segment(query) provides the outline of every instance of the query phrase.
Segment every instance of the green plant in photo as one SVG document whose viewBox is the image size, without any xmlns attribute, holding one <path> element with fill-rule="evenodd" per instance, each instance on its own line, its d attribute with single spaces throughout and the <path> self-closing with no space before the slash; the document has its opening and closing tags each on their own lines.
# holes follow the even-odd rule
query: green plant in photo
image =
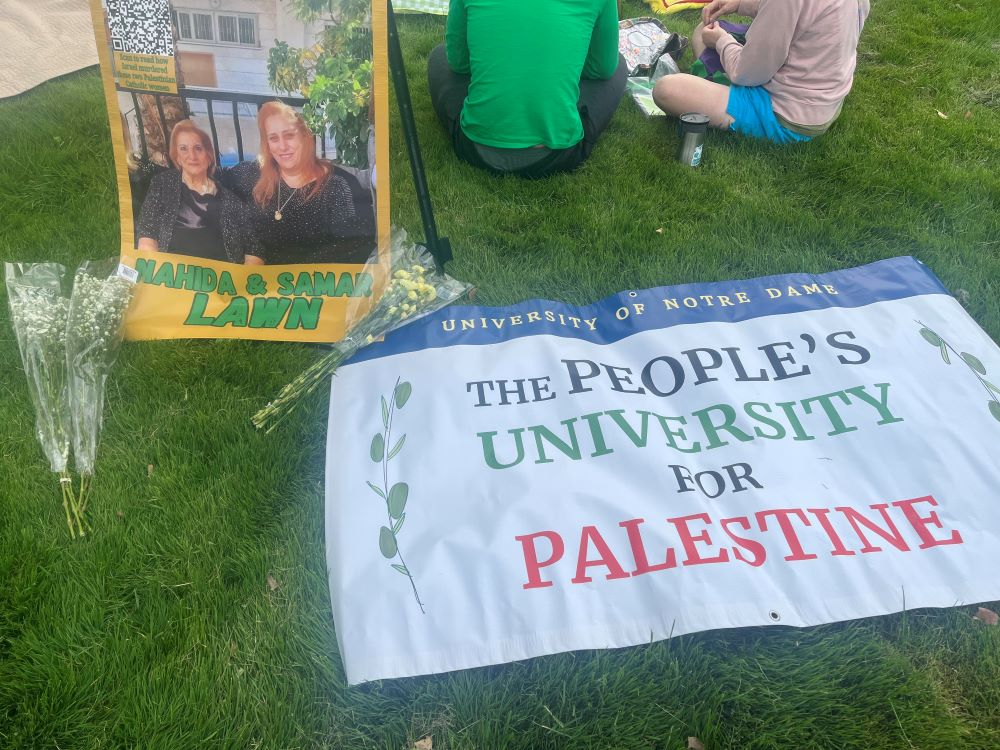
<svg viewBox="0 0 1000 750">
<path fill-rule="evenodd" d="M 382 554 L 388 560 L 399 559 L 391 567 L 408 578 L 415 598 L 423 614 L 425 609 L 417 591 L 413 577 L 403 558 L 398 539 L 406 517 L 405 511 L 409 493 L 409 484 L 401 481 L 389 484 L 389 462 L 398 455 L 405 445 L 406 433 L 391 443 L 393 418 L 397 409 L 402 409 L 412 394 L 412 385 L 398 378 L 389 399 L 381 395 L 381 417 L 383 430 L 374 434 L 370 447 L 370 456 L 373 462 L 382 465 L 382 488 L 369 481 L 367 486 L 385 502 L 388 521 L 379 530 L 379 547 Z"/>
<path fill-rule="evenodd" d="M 921 328 L 919 332 L 925 341 L 938 349 L 943 360 L 947 364 L 951 365 L 951 359 L 949 351 L 956 355 L 974 374 L 986 390 L 989 396 L 988 407 L 990 413 L 996 420 L 1000 422 L 1000 388 L 986 379 L 987 371 L 981 360 L 968 352 L 959 352 L 941 336 L 921 322 L 917 321 Z"/>
<path fill-rule="evenodd" d="M 315 134 L 331 134 L 335 139 L 339 160 L 346 165 L 359 168 L 368 168 L 369 112 L 372 90 L 372 38 L 368 22 L 370 3 L 357 0 L 291 0 L 289 4 L 294 15 L 304 23 L 322 20 L 327 26 L 317 37 L 316 43 L 309 47 L 297 48 L 278 40 L 269 51 L 267 67 L 269 84 L 277 91 L 300 94 L 308 99 L 302 110 L 303 117 Z"/>
</svg>

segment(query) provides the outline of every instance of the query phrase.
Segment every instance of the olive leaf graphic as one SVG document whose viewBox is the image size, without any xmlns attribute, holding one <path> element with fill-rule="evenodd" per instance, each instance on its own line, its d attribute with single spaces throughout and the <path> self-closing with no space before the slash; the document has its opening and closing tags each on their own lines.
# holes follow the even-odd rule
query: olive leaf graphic
<svg viewBox="0 0 1000 750">
<path fill-rule="evenodd" d="M 381 554 L 388 560 L 398 559 L 390 567 L 408 578 L 416 601 L 424 614 L 425 609 L 417 591 L 414 579 L 403 558 L 398 539 L 406 518 L 405 511 L 409 494 L 409 484 L 400 480 L 389 486 L 389 462 L 398 455 L 405 445 L 406 435 L 401 435 L 393 444 L 392 439 L 393 420 L 397 410 L 404 408 L 412 393 L 412 385 L 398 378 L 389 399 L 384 394 L 380 398 L 382 429 L 373 436 L 370 447 L 370 457 L 373 462 L 380 465 L 382 470 L 382 487 L 367 480 L 367 486 L 386 503 L 387 524 L 380 527 L 378 544 Z"/>
<path fill-rule="evenodd" d="M 996 420 L 1000 422 L 1000 388 L 986 379 L 987 371 L 981 360 L 967 352 L 960 352 L 956 349 L 941 336 L 920 321 L 916 321 L 921 327 L 919 333 L 928 344 L 937 348 L 943 361 L 950 365 L 952 361 L 949 352 L 951 352 L 969 368 L 985 389 L 989 397 L 988 408 L 990 413 Z"/>
</svg>

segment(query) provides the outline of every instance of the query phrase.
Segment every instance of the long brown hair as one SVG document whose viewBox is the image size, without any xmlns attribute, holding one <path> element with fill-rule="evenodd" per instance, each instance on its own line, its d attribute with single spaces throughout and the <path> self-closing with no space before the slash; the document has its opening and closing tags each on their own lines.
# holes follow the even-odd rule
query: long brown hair
<svg viewBox="0 0 1000 750">
<path fill-rule="evenodd" d="M 258 161 L 260 165 L 260 176 L 253 189 L 254 201 L 264 209 L 274 199 L 280 178 L 280 170 L 271 156 L 265 124 L 270 117 L 277 115 L 294 125 L 300 136 L 311 145 L 313 136 L 300 114 L 291 107 L 279 101 L 271 101 L 263 104 L 258 113 L 258 124 L 260 136 L 260 149 L 258 153 Z M 333 170 L 331 163 L 316 158 L 315 148 L 307 148 L 305 152 L 306 164 L 303 170 L 314 184 L 305 199 L 310 199 L 320 192 Z"/>
</svg>

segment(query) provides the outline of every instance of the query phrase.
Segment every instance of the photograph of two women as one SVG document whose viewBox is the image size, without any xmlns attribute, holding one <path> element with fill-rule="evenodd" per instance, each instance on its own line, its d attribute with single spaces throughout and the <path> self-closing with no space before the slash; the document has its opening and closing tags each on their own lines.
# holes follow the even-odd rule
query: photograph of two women
<svg viewBox="0 0 1000 750">
<path fill-rule="evenodd" d="M 246 265 L 365 263 L 377 246 L 372 46 L 368 3 L 287 2 L 276 0 L 103 0 L 130 188 L 134 247 L 141 252 L 162 252 Z M 124 59 L 133 63 L 164 52 L 173 56 L 177 93 L 141 89 L 122 69 Z"/>
</svg>

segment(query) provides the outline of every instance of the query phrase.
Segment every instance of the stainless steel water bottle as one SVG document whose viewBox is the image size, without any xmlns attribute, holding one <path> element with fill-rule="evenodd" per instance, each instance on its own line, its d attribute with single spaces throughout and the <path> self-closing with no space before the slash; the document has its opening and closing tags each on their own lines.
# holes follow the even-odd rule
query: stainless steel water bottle
<svg viewBox="0 0 1000 750">
<path fill-rule="evenodd" d="M 709 121 L 708 117 L 699 113 L 685 113 L 679 119 L 679 138 L 678 161 L 686 166 L 697 167 L 701 162 L 705 137 Z"/>
</svg>

